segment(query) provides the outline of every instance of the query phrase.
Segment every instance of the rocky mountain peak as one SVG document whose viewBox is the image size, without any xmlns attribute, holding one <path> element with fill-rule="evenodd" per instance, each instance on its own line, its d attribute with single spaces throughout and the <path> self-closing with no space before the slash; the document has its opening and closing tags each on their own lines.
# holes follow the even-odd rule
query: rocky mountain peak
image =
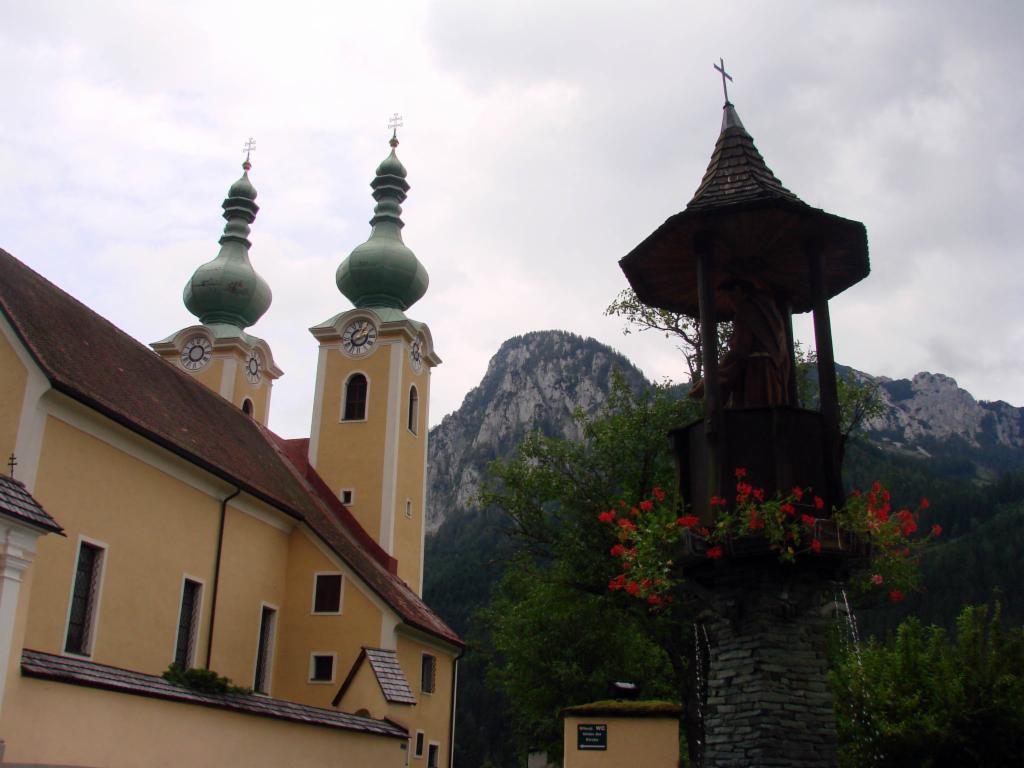
<svg viewBox="0 0 1024 768">
<path fill-rule="evenodd" d="M 641 372 L 620 354 L 598 341 L 562 331 L 539 331 L 508 339 L 491 359 L 482 382 L 467 394 L 461 406 L 430 431 L 429 446 L 427 532 L 435 531 L 450 510 L 471 507 L 487 465 L 495 458 L 508 455 L 527 434 L 537 429 L 548 435 L 577 439 L 582 435 L 572 413 L 579 408 L 591 414 L 606 400 L 613 370 L 619 368 L 633 387 L 648 385 Z"/>
</svg>

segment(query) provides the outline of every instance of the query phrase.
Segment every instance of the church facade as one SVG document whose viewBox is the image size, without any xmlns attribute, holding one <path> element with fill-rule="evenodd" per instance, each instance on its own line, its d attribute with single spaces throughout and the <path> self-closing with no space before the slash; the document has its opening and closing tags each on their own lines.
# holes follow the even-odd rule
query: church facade
<svg viewBox="0 0 1024 768">
<path fill-rule="evenodd" d="M 266 342 L 246 332 L 270 306 L 270 289 L 249 263 L 249 229 L 258 211 L 248 165 L 224 201 L 225 228 L 218 257 L 199 268 L 185 287 L 185 304 L 199 321 L 146 348 L 5 252 L 0 251 L 0 448 L 12 474 L 0 480 L 0 761 L 71 766 L 207 765 L 400 766 L 434 768 L 451 762 L 457 666 L 463 642 L 421 601 L 430 369 L 440 363 L 428 327 L 404 314 L 427 290 L 427 273 L 401 237 L 401 206 L 409 186 L 392 137 L 391 152 L 376 172 L 371 236 L 338 267 L 336 282 L 353 307 L 310 328 L 319 350 L 310 437 L 284 440 L 267 428 L 273 382 L 281 373 Z"/>
</svg>

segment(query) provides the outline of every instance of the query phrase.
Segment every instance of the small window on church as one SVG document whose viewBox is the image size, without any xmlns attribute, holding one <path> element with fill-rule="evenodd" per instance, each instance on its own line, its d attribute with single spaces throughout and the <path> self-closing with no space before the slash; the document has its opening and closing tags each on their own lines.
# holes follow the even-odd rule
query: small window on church
<svg viewBox="0 0 1024 768">
<path fill-rule="evenodd" d="M 366 416 L 368 383 L 365 375 L 356 373 L 352 375 L 348 380 L 345 387 L 343 414 L 343 421 L 354 421 L 365 420 Z"/>
<path fill-rule="evenodd" d="M 245 414 L 251 417 L 253 415 L 254 407 L 252 402 L 249 398 L 245 398 L 242 403 L 242 409 Z"/>
<path fill-rule="evenodd" d="M 436 661 L 436 657 L 429 654 L 422 654 L 421 679 L 421 692 L 430 694 L 434 693 L 435 689 Z"/>
<path fill-rule="evenodd" d="M 410 389 L 408 408 L 408 430 L 414 434 L 417 434 L 418 414 L 418 393 L 416 387 L 412 386 Z"/>
<path fill-rule="evenodd" d="M 337 614 L 341 612 L 342 583 L 342 575 L 338 573 L 317 573 L 315 577 L 313 607 L 312 613 L 323 614 Z"/>
<path fill-rule="evenodd" d="M 353 489 L 342 489 L 340 493 L 340 499 L 342 503 L 348 506 L 352 504 L 354 499 L 354 493 Z"/>
<path fill-rule="evenodd" d="M 312 653 L 310 661 L 310 682 L 329 683 L 334 682 L 334 673 L 335 653 Z"/>
<path fill-rule="evenodd" d="M 425 738 L 425 733 L 418 729 L 415 736 L 414 751 L 414 757 L 418 758 L 422 758 L 424 752 Z"/>
</svg>

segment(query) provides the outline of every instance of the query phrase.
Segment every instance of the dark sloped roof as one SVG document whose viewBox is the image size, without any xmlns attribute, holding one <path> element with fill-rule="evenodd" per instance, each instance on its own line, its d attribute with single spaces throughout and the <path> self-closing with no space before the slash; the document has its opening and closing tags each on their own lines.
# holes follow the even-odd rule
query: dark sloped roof
<svg viewBox="0 0 1024 768">
<path fill-rule="evenodd" d="M 21 668 L 23 676 L 184 703 L 211 707 L 247 714 L 317 726 L 334 728 L 393 738 L 408 738 L 407 730 L 390 721 L 385 721 L 304 705 L 260 695 L 240 693 L 203 693 L 171 684 L 163 678 L 96 663 L 91 661 L 71 658 L 25 649 L 22 654 Z"/>
<path fill-rule="evenodd" d="M 731 103 L 726 103 L 722 130 L 715 146 L 711 160 L 699 187 L 686 208 L 692 210 L 705 210 L 751 201 L 783 198 L 803 205 L 798 197 L 783 186 L 768 167 L 754 144 L 753 139 L 743 126 Z"/>
<path fill-rule="evenodd" d="M 21 482 L 8 476 L 0 475 L 0 513 L 8 515 L 36 527 L 52 532 L 63 533 L 63 529 L 38 503 L 25 488 Z"/>
<path fill-rule="evenodd" d="M 297 468 L 286 454 L 286 442 L 215 393 L 206 388 L 0 248 L 0 309 L 54 388 L 310 526 L 407 623 L 461 647 L 461 640 L 395 574 L 390 558 L 368 537 L 351 515 L 333 511 L 307 479 L 316 473 L 307 465 Z"/>
<path fill-rule="evenodd" d="M 332 706 L 337 706 L 354 679 L 363 662 L 368 662 L 386 701 L 393 703 L 416 705 L 416 700 L 398 661 L 395 650 L 363 647 L 353 666 L 332 702 Z"/>
</svg>

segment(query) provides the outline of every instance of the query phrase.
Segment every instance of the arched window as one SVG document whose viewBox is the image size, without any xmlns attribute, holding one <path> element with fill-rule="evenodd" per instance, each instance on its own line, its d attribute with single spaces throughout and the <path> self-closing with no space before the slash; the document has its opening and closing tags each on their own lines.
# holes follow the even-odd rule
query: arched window
<svg viewBox="0 0 1024 768">
<path fill-rule="evenodd" d="M 343 420 L 364 420 L 366 416 L 368 383 L 366 378 L 363 374 L 357 373 L 349 377 L 346 383 L 343 412 Z"/>
<path fill-rule="evenodd" d="M 416 387 L 410 387 L 408 410 L 408 428 L 413 434 L 417 434 L 418 414 L 418 393 Z"/>
<path fill-rule="evenodd" d="M 252 402 L 249 398 L 245 398 L 242 403 L 242 409 L 245 414 L 251 417 L 253 414 L 254 407 Z"/>
</svg>

